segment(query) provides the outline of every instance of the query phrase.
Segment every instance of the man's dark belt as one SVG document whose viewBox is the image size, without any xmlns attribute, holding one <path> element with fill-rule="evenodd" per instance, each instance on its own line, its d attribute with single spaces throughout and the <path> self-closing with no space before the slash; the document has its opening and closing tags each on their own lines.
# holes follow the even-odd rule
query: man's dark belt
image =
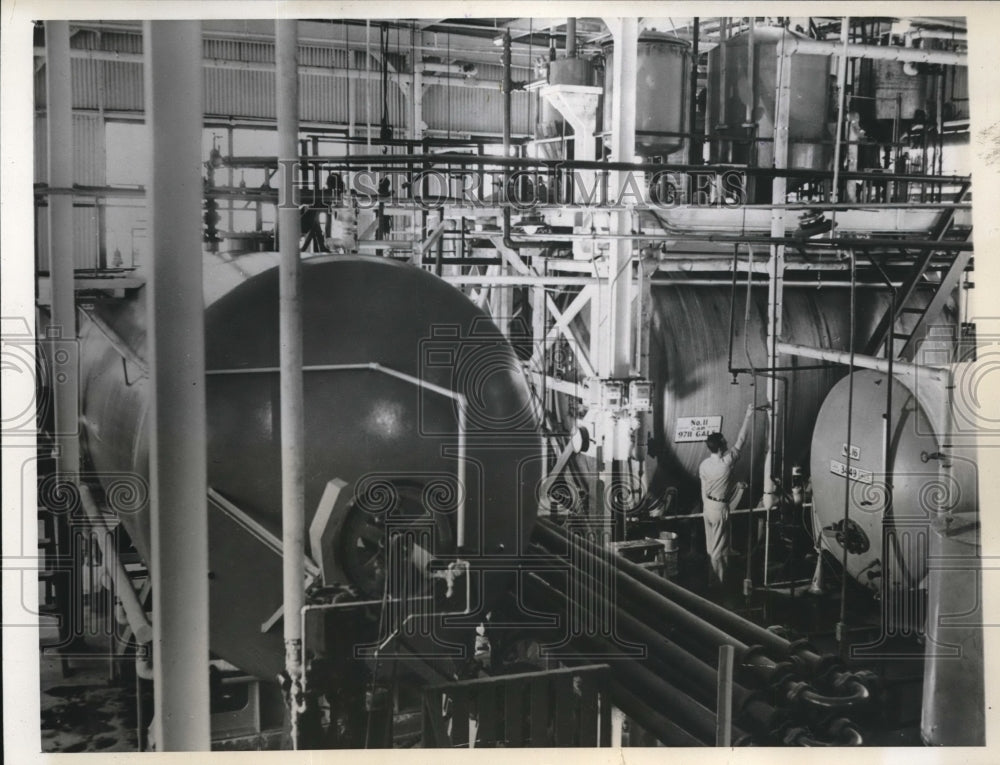
<svg viewBox="0 0 1000 765">
<path fill-rule="evenodd" d="M 721 503 L 725 503 L 729 502 L 727 500 L 719 499 L 713 497 L 709 495 L 706 495 L 706 498 L 712 501 L 721 502 Z"/>
</svg>

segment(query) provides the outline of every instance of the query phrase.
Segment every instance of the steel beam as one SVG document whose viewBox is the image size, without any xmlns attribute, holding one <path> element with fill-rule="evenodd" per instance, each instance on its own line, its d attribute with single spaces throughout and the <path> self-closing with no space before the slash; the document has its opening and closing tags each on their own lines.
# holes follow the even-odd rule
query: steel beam
<svg viewBox="0 0 1000 765">
<path fill-rule="evenodd" d="M 149 395 L 151 548 L 150 571 L 154 589 L 153 610 L 155 741 L 159 751 L 205 751 L 210 748 L 207 475 L 207 449 L 201 211 L 202 185 L 201 175 L 202 113 L 201 23 L 196 21 L 154 21 L 145 23 L 144 46 L 146 52 L 145 87 L 151 130 L 152 181 L 150 185 L 151 247 L 147 325 L 151 375 Z"/>
</svg>

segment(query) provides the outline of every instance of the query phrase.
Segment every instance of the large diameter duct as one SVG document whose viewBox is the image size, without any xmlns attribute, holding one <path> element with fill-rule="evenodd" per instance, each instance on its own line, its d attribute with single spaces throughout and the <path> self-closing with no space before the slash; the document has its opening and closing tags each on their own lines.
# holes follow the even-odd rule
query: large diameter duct
<svg viewBox="0 0 1000 765">
<path fill-rule="evenodd" d="M 732 443 L 735 439 L 748 403 L 765 404 L 764 381 L 758 377 L 756 396 L 752 374 L 740 374 L 736 378 L 729 372 L 730 314 L 733 310 L 732 364 L 736 368 L 766 370 L 767 291 L 752 289 L 749 322 L 745 322 L 746 288 L 738 287 L 734 306 L 729 287 L 688 287 L 679 285 L 654 287 L 650 351 L 650 375 L 656 386 L 654 417 L 655 469 L 650 490 L 659 497 L 675 491 L 680 510 L 698 503 L 700 496 L 698 466 L 709 455 L 703 440 L 709 431 L 721 430 Z M 850 337 L 850 320 L 843 308 L 842 291 L 795 288 L 784 290 L 784 337 L 812 347 L 847 349 Z M 789 381 L 778 388 L 780 396 L 788 395 L 787 419 L 777 435 L 783 435 L 785 468 L 807 462 L 814 421 L 826 394 L 845 371 L 834 367 L 781 373 Z M 763 463 L 767 432 L 766 417 L 760 416 L 736 466 L 734 480 L 751 483 L 756 497 L 763 483 Z M 870 291 L 859 297 L 857 337 L 867 338 L 888 299 Z M 814 366 L 814 362 L 779 355 L 778 364 L 783 367 Z M 779 404 L 778 418 L 785 417 L 784 407 Z M 754 457 L 751 478 L 751 450 Z"/>
</svg>

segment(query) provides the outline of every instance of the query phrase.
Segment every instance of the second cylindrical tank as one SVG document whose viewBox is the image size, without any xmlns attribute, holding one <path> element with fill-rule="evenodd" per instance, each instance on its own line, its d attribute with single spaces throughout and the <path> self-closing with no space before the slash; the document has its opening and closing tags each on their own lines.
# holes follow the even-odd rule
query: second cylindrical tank
<svg viewBox="0 0 1000 765">
<path fill-rule="evenodd" d="M 779 83 L 778 63 L 782 44 L 803 37 L 782 27 L 759 27 L 724 41 L 709 52 L 709 80 L 707 106 L 708 133 L 721 140 L 712 140 L 712 161 L 731 161 L 769 168 L 774 162 L 774 146 L 775 108 L 779 86 L 790 86 L 788 138 L 789 142 L 788 166 L 797 168 L 826 169 L 832 155 L 832 146 L 822 143 L 829 138 L 827 122 L 830 115 L 831 69 L 829 56 L 796 54 L 791 57 L 790 83 Z M 748 139 L 756 136 L 757 141 L 752 145 Z"/>
<path fill-rule="evenodd" d="M 682 149 L 686 143 L 682 134 L 688 131 L 688 108 L 690 69 L 690 46 L 687 42 L 666 34 L 648 31 L 640 34 L 638 41 L 636 83 L 636 136 L 635 145 L 636 153 L 645 157 L 669 155 Z M 603 130 L 608 134 L 613 128 L 613 109 L 615 52 L 613 42 L 609 41 L 604 47 L 605 64 Z M 618 158 L 627 162 L 633 158 Z"/>
</svg>

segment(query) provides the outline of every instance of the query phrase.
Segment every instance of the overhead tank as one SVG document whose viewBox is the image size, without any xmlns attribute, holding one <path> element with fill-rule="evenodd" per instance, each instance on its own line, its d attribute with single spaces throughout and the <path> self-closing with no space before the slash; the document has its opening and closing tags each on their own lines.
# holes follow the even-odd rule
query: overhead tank
<svg viewBox="0 0 1000 765">
<path fill-rule="evenodd" d="M 540 462 L 538 426 L 529 391 L 512 350 L 488 316 L 454 288 L 422 270 L 376 257 L 323 257 L 303 262 L 303 334 L 305 378 L 305 504 L 308 528 L 329 480 L 345 480 L 353 497 L 347 517 L 333 544 L 349 583 L 369 592 L 380 573 L 376 552 L 386 519 L 433 523 L 435 555 L 455 554 L 459 497 L 465 497 L 465 556 L 507 559 L 523 548 L 533 527 Z M 273 268 L 228 289 L 206 288 L 206 294 L 223 293 L 207 307 L 205 323 L 209 484 L 236 512 L 209 502 L 211 650 L 246 671 L 270 680 L 283 668 L 282 632 L 275 618 L 282 604 L 281 556 L 265 540 L 281 537 L 281 461 L 278 356 L 278 272 Z M 147 431 L 148 378 L 141 361 L 146 352 L 145 304 L 139 299 L 95 306 L 96 321 L 84 321 L 81 330 L 83 436 L 88 457 L 99 476 L 148 475 Z M 139 552 L 150 560 L 149 509 L 144 500 L 120 516 Z M 383 371 L 389 370 L 467 397 L 466 444 L 461 446 L 455 400 Z M 465 447 L 465 486 L 456 486 L 457 457 Z M 339 365 L 360 365 L 364 368 L 336 370 Z M 123 356 L 122 345 L 134 354 L 131 361 Z"/>
<path fill-rule="evenodd" d="M 593 67 L 589 59 L 574 56 L 553 60 L 548 63 L 547 82 L 551 85 L 568 85 L 589 86 L 593 85 L 594 76 Z M 539 113 L 536 137 L 545 138 L 560 136 L 564 128 L 564 119 L 560 111 L 556 108 L 545 98 L 539 98 Z"/>
<path fill-rule="evenodd" d="M 710 51 L 707 109 L 708 132 L 712 138 L 729 140 L 711 140 L 713 162 L 729 161 L 771 168 L 774 163 L 774 134 L 779 55 L 782 42 L 805 37 L 780 27 L 764 26 L 728 39 Z M 830 138 L 827 122 L 836 116 L 829 114 L 831 85 L 830 56 L 797 54 L 791 56 L 791 71 L 790 86 L 788 138 L 789 144 L 788 167 L 827 170 L 832 157 L 832 146 L 821 143 Z M 755 126 L 754 134 L 758 140 L 753 149 L 746 139 L 751 135 L 750 126 Z M 753 45 L 748 44 L 752 33 Z"/>
<path fill-rule="evenodd" d="M 645 30 L 638 37 L 635 123 L 636 127 L 635 150 L 642 157 L 660 156 L 665 157 L 682 149 L 687 141 L 681 134 L 688 131 L 691 56 L 689 43 L 667 34 Z M 613 40 L 604 43 L 605 71 L 603 107 L 603 130 L 607 135 L 613 128 L 613 111 L 615 51 Z M 610 136 L 605 136 L 605 143 L 610 146 Z M 666 133 L 674 135 L 656 135 L 652 133 Z M 632 161 L 630 157 L 618 159 Z"/>
</svg>

